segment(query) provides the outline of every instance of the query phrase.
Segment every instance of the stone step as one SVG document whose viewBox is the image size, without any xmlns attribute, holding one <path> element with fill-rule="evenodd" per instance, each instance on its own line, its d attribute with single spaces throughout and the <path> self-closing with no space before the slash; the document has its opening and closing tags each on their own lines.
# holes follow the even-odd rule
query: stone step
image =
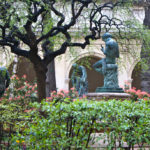
<svg viewBox="0 0 150 150">
<path fill-rule="evenodd" d="M 119 99 L 117 100 L 122 99 L 120 100 L 130 99 L 131 95 L 126 93 L 108 93 L 106 92 L 102 93 L 98 93 L 94 92 L 96 93 L 88 93 L 87 96 L 88 99 L 100 101 L 100 100 L 104 100 L 105 98 L 105 100 L 112 99 L 117 99 L 115 100 Z"/>
</svg>

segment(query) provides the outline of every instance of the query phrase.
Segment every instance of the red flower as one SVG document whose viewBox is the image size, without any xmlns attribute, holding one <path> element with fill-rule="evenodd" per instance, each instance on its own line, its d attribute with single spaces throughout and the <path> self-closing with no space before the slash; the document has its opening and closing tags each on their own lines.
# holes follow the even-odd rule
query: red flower
<svg viewBox="0 0 150 150">
<path fill-rule="evenodd" d="M 25 78 L 27 77 L 25 73 L 22 77 L 22 78 L 27 79 Z"/>
</svg>

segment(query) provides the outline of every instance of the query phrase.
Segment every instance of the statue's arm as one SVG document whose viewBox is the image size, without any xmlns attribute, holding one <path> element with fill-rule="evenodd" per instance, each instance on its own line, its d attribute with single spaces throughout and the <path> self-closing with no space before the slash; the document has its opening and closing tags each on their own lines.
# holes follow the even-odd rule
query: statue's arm
<svg viewBox="0 0 150 150">
<path fill-rule="evenodd" d="M 85 82 L 87 79 L 87 73 L 85 67 L 81 66 L 82 73 L 81 82 Z"/>
<path fill-rule="evenodd" d="M 74 70 L 71 76 L 72 87 L 73 85 L 74 87 L 75 81 L 75 72 Z"/>
<path fill-rule="evenodd" d="M 105 50 L 103 46 L 101 44 L 101 50 L 104 54 L 105 52 Z"/>
<path fill-rule="evenodd" d="M 97 61 L 94 65 L 93 63 L 93 67 L 96 71 L 97 68 L 102 66 L 102 60 Z"/>
</svg>

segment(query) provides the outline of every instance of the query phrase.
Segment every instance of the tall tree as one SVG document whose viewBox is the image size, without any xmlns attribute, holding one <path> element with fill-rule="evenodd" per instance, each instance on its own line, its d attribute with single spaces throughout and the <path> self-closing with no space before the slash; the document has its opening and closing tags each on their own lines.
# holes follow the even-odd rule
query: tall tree
<svg viewBox="0 0 150 150">
<path fill-rule="evenodd" d="M 33 64 L 36 73 L 38 92 L 39 102 L 46 97 L 46 80 L 47 66 L 53 61 L 56 56 L 66 53 L 67 48 L 76 46 L 80 47 L 84 49 L 86 45 L 90 44 L 90 40 L 95 40 L 100 38 L 101 34 L 102 28 L 110 28 L 115 25 L 119 30 L 119 25 L 121 25 L 119 21 L 115 22 L 115 18 L 111 18 L 102 12 L 105 8 L 112 9 L 117 6 L 122 4 L 125 0 L 115 0 L 115 2 L 111 1 L 97 5 L 95 0 L 71 0 L 68 2 L 63 1 L 59 2 L 55 0 L 0 0 L 0 47 L 10 47 L 12 53 L 21 56 L 28 58 Z M 86 23 L 88 27 L 88 33 L 80 34 L 84 40 L 84 42 L 75 42 L 73 36 L 72 29 L 78 22 L 81 16 L 85 16 L 87 14 L 88 22 Z M 54 43 L 50 41 L 56 41 L 56 37 L 59 37 L 61 39 L 58 46 L 54 45 L 55 50 L 51 49 L 51 48 Z M 45 16 L 49 16 L 49 21 L 45 24 L 43 17 L 43 13 Z M 66 15 L 64 9 L 67 2 L 68 11 Z M 88 14 L 85 12 L 89 12 Z"/>
<path fill-rule="evenodd" d="M 145 61 L 148 65 L 148 69 L 146 70 L 142 68 L 141 73 L 141 88 L 142 90 L 147 92 L 150 93 L 150 66 L 149 68 L 150 60 L 150 52 L 149 54 L 150 46 L 150 40 L 149 40 L 150 38 L 145 38 L 143 42 L 143 47 L 141 53 L 141 59 Z M 147 32 L 149 30 L 150 32 L 150 0 L 144 0 L 146 1 L 142 1 L 144 6 L 145 13 L 145 17 L 143 23 L 143 24 L 146 28 Z"/>
</svg>

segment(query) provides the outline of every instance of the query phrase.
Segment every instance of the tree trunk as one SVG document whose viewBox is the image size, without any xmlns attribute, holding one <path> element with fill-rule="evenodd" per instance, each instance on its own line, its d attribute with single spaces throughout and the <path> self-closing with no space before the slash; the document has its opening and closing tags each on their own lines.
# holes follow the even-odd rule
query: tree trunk
<svg viewBox="0 0 150 150">
<path fill-rule="evenodd" d="M 48 70 L 46 74 L 46 97 L 49 97 L 50 96 L 50 92 L 55 90 L 56 92 L 56 86 L 55 71 L 55 64 L 54 60 L 52 60 L 47 67 Z M 52 19 L 51 13 L 47 14 L 43 13 L 42 15 L 43 21 L 43 28 L 45 28 L 45 25 L 49 24 L 50 20 L 51 17 Z M 50 51 L 51 53 L 54 49 L 53 40 L 51 38 L 47 38 L 49 39 L 46 39 L 49 43 L 45 49 L 46 50 L 45 53 L 46 55 L 46 51 Z M 53 26 L 53 21 L 51 21 L 51 26 Z M 44 40 L 43 42 L 45 42 Z M 44 47 L 43 48 L 44 50 Z"/>
<path fill-rule="evenodd" d="M 46 98 L 46 75 L 47 69 L 45 69 L 42 65 L 40 66 L 36 64 L 37 65 L 34 65 L 35 70 L 36 74 L 37 82 L 37 86 L 38 98 L 38 102 L 40 102 L 44 99 Z"/>
<path fill-rule="evenodd" d="M 142 69 L 141 74 L 141 89 L 142 91 L 146 91 L 146 92 L 150 93 L 150 66 L 149 69 L 145 71 L 146 70 Z M 142 50 L 141 54 L 141 58 L 146 60 L 148 67 L 150 63 L 149 52 L 148 52 L 150 48 L 150 43 L 145 42 L 144 41 Z M 150 6 L 145 6 L 145 16 L 143 24 L 149 29 L 150 29 Z"/>
<path fill-rule="evenodd" d="M 56 86 L 55 71 L 55 64 L 54 59 L 48 66 L 47 68 L 48 70 L 46 74 L 46 97 L 49 97 L 50 96 L 50 92 L 55 90 L 56 92 Z"/>
</svg>

